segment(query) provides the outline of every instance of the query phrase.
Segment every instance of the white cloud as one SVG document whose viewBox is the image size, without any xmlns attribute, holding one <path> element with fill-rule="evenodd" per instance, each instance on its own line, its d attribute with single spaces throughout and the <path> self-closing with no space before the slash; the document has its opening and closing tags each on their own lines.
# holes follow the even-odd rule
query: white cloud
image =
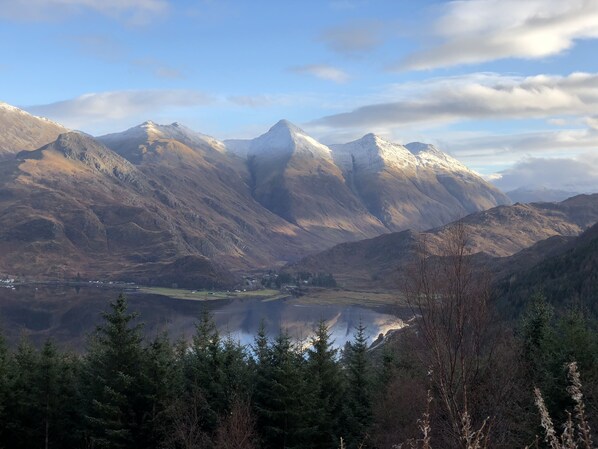
<svg viewBox="0 0 598 449">
<path fill-rule="evenodd" d="M 495 185 L 505 191 L 513 190 L 519 187 L 536 187 L 540 186 L 552 189 L 559 189 L 578 192 L 598 192 L 598 154 L 583 154 L 574 158 L 528 158 L 501 172 L 500 178 L 494 181 Z"/>
<path fill-rule="evenodd" d="M 557 115 L 590 116 L 598 106 L 598 73 L 573 73 L 567 76 L 555 76 L 541 75 L 529 77 L 515 77 L 481 73 L 460 77 L 439 78 L 419 83 L 409 83 L 392 86 L 379 98 L 379 102 L 363 106 L 351 111 L 327 116 L 314 121 L 312 125 L 324 128 L 356 128 L 366 130 L 373 127 L 397 127 L 417 123 L 435 124 L 467 120 L 493 119 L 550 118 Z"/>
<path fill-rule="evenodd" d="M 311 64 L 313 65 L 308 65 L 293 67 L 289 70 L 299 74 L 307 74 L 321 79 L 338 83 L 344 83 L 348 81 L 350 77 L 347 73 L 340 69 L 324 64 Z"/>
<path fill-rule="evenodd" d="M 153 117 L 163 111 L 173 108 L 184 108 L 208 104 L 213 100 L 207 95 L 201 92 L 185 90 L 133 90 L 131 91 L 116 91 L 96 93 L 88 93 L 72 99 L 49 104 L 27 107 L 26 110 L 34 114 L 44 116 L 62 123 L 71 128 L 81 129 L 96 123 L 107 122 L 129 118 L 138 117 L 145 119 Z"/>
<path fill-rule="evenodd" d="M 109 16 L 126 19 L 129 23 L 136 24 L 144 23 L 153 18 L 165 13 L 169 7 L 169 2 L 165 0 L 0 0 L 0 17 L 9 19 L 43 21 L 50 19 L 55 20 L 71 14 L 75 14 L 84 10 L 88 10 Z"/>
<path fill-rule="evenodd" d="M 559 54 L 571 48 L 579 39 L 598 38 L 598 2 L 594 0 L 471 0 L 467 1 L 451 1 L 443 9 L 443 14 L 431 28 L 433 33 L 441 40 L 439 44 L 410 55 L 398 65 L 398 69 L 422 70 L 455 65 L 476 63 L 506 58 L 536 59 Z M 430 33 L 430 28 L 426 28 L 426 33 Z"/>
</svg>

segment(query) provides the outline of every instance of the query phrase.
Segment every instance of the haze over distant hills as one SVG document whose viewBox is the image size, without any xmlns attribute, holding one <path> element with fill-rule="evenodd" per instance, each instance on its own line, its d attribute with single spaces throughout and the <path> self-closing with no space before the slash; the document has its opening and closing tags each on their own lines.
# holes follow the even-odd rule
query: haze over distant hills
<svg viewBox="0 0 598 449">
<path fill-rule="evenodd" d="M 67 277 L 76 275 L 169 284 L 178 280 L 182 284 L 230 284 L 235 277 L 228 271 L 276 266 L 340 243 L 407 229 L 422 230 L 447 223 L 467 214 L 510 202 L 507 197 L 459 162 L 430 145 L 415 143 L 404 146 L 386 141 L 372 134 L 345 145 L 324 146 L 295 125 L 283 120 L 254 140 L 222 142 L 176 123 L 164 126 L 149 121 L 128 130 L 95 138 L 63 128 L 5 105 L 0 116 L 5 154 L 18 154 L 2 163 L 0 173 L 0 272 L 34 276 Z M 42 147 L 33 151 L 21 151 L 37 143 Z"/>
</svg>

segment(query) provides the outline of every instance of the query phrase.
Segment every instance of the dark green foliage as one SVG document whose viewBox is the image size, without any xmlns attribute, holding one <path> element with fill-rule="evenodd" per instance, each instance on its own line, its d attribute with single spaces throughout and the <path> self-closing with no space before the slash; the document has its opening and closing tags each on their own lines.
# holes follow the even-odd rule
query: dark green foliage
<svg viewBox="0 0 598 449">
<path fill-rule="evenodd" d="M 89 437 L 94 447 L 100 449 L 133 448 L 141 442 L 146 403 L 143 391 L 143 351 L 141 342 L 140 325 L 134 323 L 135 315 L 128 312 L 126 298 L 121 294 L 116 301 L 110 303 L 110 310 L 103 314 L 104 324 L 98 328 L 87 355 L 85 369 L 87 378 L 86 383 L 89 390 L 86 416 L 89 426 Z"/>
<path fill-rule="evenodd" d="M 324 321 L 320 321 L 314 335 L 311 340 L 311 347 L 307 351 L 307 369 L 311 399 L 313 430 L 310 447 L 323 449 L 333 447 L 337 444 L 342 435 L 341 421 L 343 414 L 344 379 L 337 358 L 337 350 L 333 348 L 329 330 Z"/>
<path fill-rule="evenodd" d="M 279 288 L 283 285 L 285 284 L 289 284 L 295 282 L 295 280 L 290 273 L 282 272 L 280 273 L 279 273 L 275 280 L 275 284 L 277 288 Z"/>
<path fill-rule="evenodd" d="M 280 334 L 270 346 L 265 339 L 265 334 L 261 333 L 256 340 L 257 381 L 254 398 L 259 430 L 260 429 L 264 448 L 268 449 L 309 447 L 304 444 L 309 441 L 312 434 L 311 423 L 311 414 L 314 410 L 310 408 L 309 393 L 306 376 L 305 361 L 301 351 L 292 342 L 289 336 L 284 333 Z"/>
<path fill-rule="evenodd" d="M 310 283 L 315 286 L 322 287 L 332 288 L 337 287 L 337 283 L 332 274 L 328 273 L 329 274 L 323 273 L 319 273 L 312 278 Z"/>
<path fill-rule="evenodd" d="M 164 334 L 144 343 L 134 314 L 128 313 L 126 299 L 121 295 L 103 316 L 104 321 L 90 341 L 88 353 L 83 357 L 59 351 L 50 341 L 37 350 L 24 339 L 15 349 L 8 351 L 0 335 L 0 448 L 22 449 L 53 448 L 127 448 L 136 449 L 240 447 L 244 449 L 337 448 L 342 436 L 346 448 L 372 447 L 391 448 L 405 439 L 419 436 L 418 421 L 425 407 L 430 373 L 421 356 L 416 326 L 385 341 L 381 348 L 369 349 L 363 324 L 358 325 L 353 339 L 340 360 L 325 322 L 319 322 L 307 350 L 284 333 L 270 340 L 263 325 L 255 338 L 251 354 L 231 337 L 222 338 L 210 314 L 201 315 L 192 341 L 172 344 Z M 594 324 L 580 308 L 557 310 L 541 296 L 533 297 L 518 329 L 517 338 L 511 336 L 499 350 L 504 352 L 492 372 L 479 378 L 478 395 L 470 394 L 471 412 L 495 417 L 492 448 L 524 447 L 538 431 L 531 390 L 538 385 L 555 420 L 563 420 L 564 410 L 572 405 L 566 393 L 565 363 L 575 360 L 579 365 L 591 420 L 596 416 L 594 405 L 598 397 L 598 340 Z M 431 403 L 431 428 L 440 430 L 445 419 L 436 399 Z M 598 428 L 598 423 L 590 421 L 591 428 Z"/>
<path fill-rule="evenodd" d="M 347 435 L 346 438 L 349 448 L 357 448 L 366 438 L 367 432 L 369 427 L 372 423 L 372 404 L 371 400 L 373 377 L 369 359 L 367 353 L 367 338 L 365 333 L 366 327 L 360 322 L 356 330 L 353 343 L 349 345 L 346 351 L 347 379 L 348 389 L 347 393 L 348 417 Z M 387 354 L 383 354 L 385 358 L 384 363 L 392 363 L 387 358 Z M 384 374 L 390 378 L 390 368 L 385 366 L 388 374 Z M 389 380 L 385 378 L 385 383 Z"/>
<path fill-rule="evenodd" d="M 557 316 L 552 306 L 548 304 L 544 296 L 536 295 L 532 300 L 523 318 L 520 338 L 522 343 L 522 363 L 526 370 L 528 383 L 540 388 L 552 416 L 561 419 L 565 418 L 564 410 L 572 405 L 566 390 L 567 385 L 566 364 L 576 360 L 587 385 L 593 386 L 598 378 L 598 336 L 583 312 L 577 309 L 571 309 Z M 590 395 L 596 395 L 595 391 L 590 387 Z"/>
<path fill-rule="evenodd" d="M 548 302 L 561 308 L 568 306 L 578 307 L 582 306 L 595 317 L 598 317 L 598 223 L 591 228 L 570 244 L 571 248 L 561 254 L 547 258 L 535 266 L 522 273 L 517 273 L 497 285 L 497 295 L 500 299 L 504 313 L 512 317 L 517 316 L 525 307 L 525 302 L 535 294 L 541 293 Z"/>
</svg>

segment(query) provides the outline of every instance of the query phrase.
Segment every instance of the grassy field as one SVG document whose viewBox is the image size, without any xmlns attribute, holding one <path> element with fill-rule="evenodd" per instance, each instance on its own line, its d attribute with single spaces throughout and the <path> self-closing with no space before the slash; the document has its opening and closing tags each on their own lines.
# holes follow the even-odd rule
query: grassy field
<svg viewBox="0 0 598 449">
<path fill-rule="evenodd" d="M 239 298 L 253 298 L 265 300 L 273 300 L 288 296 L 282 294 L 277 290 L 265 289 L 267 290 L 243 291 L 239 292 L 231 291 L 218 291 L 196 290 L 190 290 L 169 288 L 157 287 L 139 287 L 136 291 L 142 293 L 166 296 L 171 298 L 178 299 L 200 301 L 206 301 Z"/>
<path fill-rule="evenodd" d="M 315 288 L 310 290 L 303 296 L 297 298 L 298 303 L 311 304 L 319 304 L 324 305 L 328 304 L 357 305 L 361 305 L 373 307 L 379 306 L 398 305 L 405 305 L 405 303 L 397 293 L 380 291 L 358 291 L 339 289 L 329 289 Z"/>
<path fill-rule="evenodd" d="M 376 291 L 359 291 L 340 289 L 308 288 L 303 296 L 293 298 L 298 304 L 343 305 L 360 305 L 372 307 L 394 305 L 405 306 L 404 300 L 394 292 Z M 212 301 L 237 298 L 252 298 L 266 302 L 274 301 L 289 297 L 289 293 L 282 293 L 278 290 L 270 289 L 241 292 L 229 291 L 190 290 L 156 287 L 139 287 L 137 291 L 141 293 L 160 295 L 176 299 L 199 301 Z"/>
</svg>

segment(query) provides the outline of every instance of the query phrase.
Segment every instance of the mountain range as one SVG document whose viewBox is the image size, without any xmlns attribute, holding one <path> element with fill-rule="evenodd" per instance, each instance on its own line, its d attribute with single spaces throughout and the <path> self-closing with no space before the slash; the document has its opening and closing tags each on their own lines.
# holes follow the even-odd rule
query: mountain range
<svg viewBox="0 0 598 449">
<path fill-rule="evenodd" d="M 595 218 L 591 212 L 565 212 L 557 207 L 510 205 L 508 197 L 456 160 L 431 145 L 421 143 L 395 144 L 371 133 L 352 143 L 325 146 L 288 121 L 282 120 L 264 134 L 252 140 L 220 141 L 177 124 L 161 125 L 149 121 L 125 131 L 97 137 L 74 131 L 2 103 L 0 109 L 0 147 L 4 159 L 0 165 L 0 272 L 31 277 L 69 278 L 73 277 L 130 280 L 148 284 L 200 286 L 205 285 L 230 285 L 236 281 L 235 273 L 292 262 L 338 244 L 372 238 L 405 239 L 432 227 L 431 236 L 441 235 L 444 225 L 465 216 L 478 237 L 477 248 L 502 257 L 551 234 L 576 235 Z M 521 224 L 513 232 L 504 225 L 512 220 Z M 537 228 L 522 223 L 531 219 Z"/>
<path fill-rule="evenodd" d="M 461 226 L 466 237 L 468 254 L 476 258 L 475 266 L 481 270 L 492 273 L 495 279 L 502 279 L 520 271 L 524 271 L 561 250 L 564 244 L 584 232 L 598 221 L 598 194 L 577 196 L 558 203 L 541 203 L 504 205 L 471 214 L 458 221 L 423 232 L 409 230 L 381 235 L 377 237 L 356 242 L 343 243 L 289 265 L 286 269 L 297 272 L 325 272 L 333 274 L 341 286 L 352 288 L 400 288 L 422 245 L 428 254 L 435 256 L 443 256 L 448 236 L 456 226 Z"/>
</svg>

